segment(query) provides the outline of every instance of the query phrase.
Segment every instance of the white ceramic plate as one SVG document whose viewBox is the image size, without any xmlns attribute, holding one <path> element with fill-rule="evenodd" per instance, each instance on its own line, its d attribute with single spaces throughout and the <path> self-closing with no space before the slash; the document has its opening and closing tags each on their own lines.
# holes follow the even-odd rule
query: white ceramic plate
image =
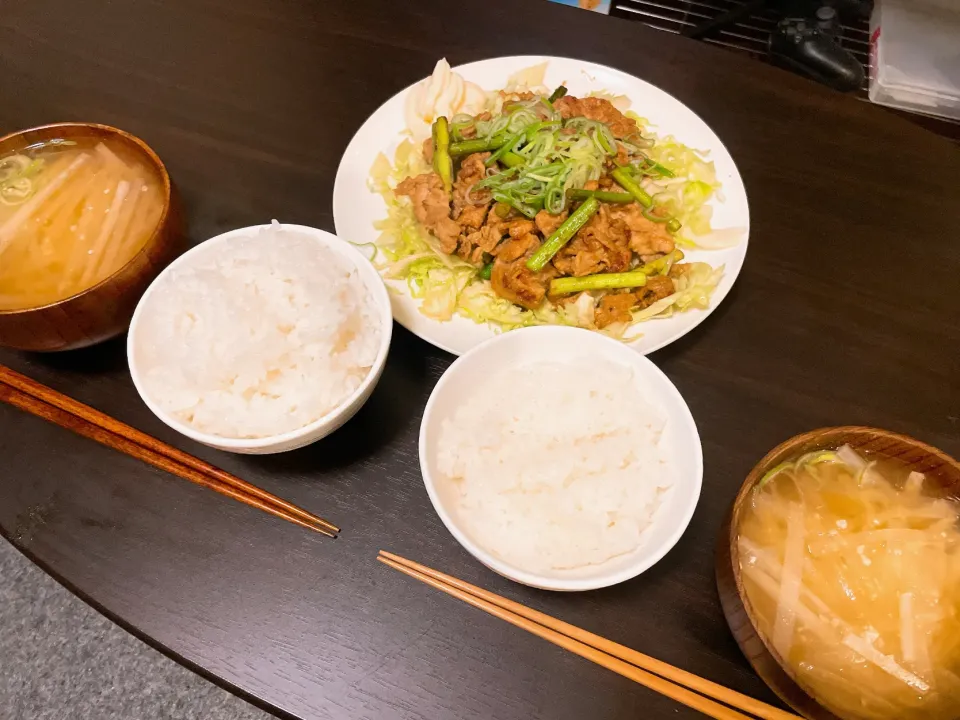
<svg viewBox="0 0 960 720">
<path fill-rule="evenodd" d="M 676 543 L 687 528 L 699 500 L 703 470 L 701 445 L 695 423 L 687 405 L 671 381 L 649 360 L 609 337 L 583 329 L 561 326 L 527 327 L 523 332 L 507 333 L 482 344 L 456 360 L 445 372 L 435 387 L 425 408 L 420 430 L 419 451 L 422 476 L 433 506 L 447 528 L 460 544 L 486 566 L 511 580 L 542 589 L 568 591 L 590 590 L 623 582 L 640 574 L 660 560 Z M 576 570 L 536 574 L 512 566 L 477 543 L 461 528 L 451 483 L 436 467 L 437 449 L 442 425 L 475 391 L 478 378 L 526 364 L 555 361 L 559 356 L 595 358 L 631 368 L 644 396 L 666 419 L 661 443 L 674 471 L 673 485 L 654 514 L 652 525 L 643 533 L 641 545 L 634 551 L 601 564 Z"/>
<path fill-rule="evenodd" d="M 619 70 L 583 61 L 554 57 L 514 56 L 480 61 L 453 68 L 462 76 L 489 91 L 504 87 L 509 76 L 520 70 L 549 60 L 544 84 L 552 88 L 565 83 L 571 95 L 582 96 L 594 90 L 626 95 L 632 102 L 631 108 L 650 121 L 659 136 L 672 134 L 684 145 L 708 152 L 708 159 L 714 161 L 723 200 L 713 199 L 713 229 L 745 228 L 744 238 L 737 246 L 723 250 L 687 252 L 687 259 L 725 266 L 724 275 L 713 293 L 710 307 L 675 314 L 669 318 L 649 321 L 631 329 L 644 333 L 630 345 L 646 355 L 685 335 L 704 320 L 728 294 L 741 269 L 746 254 L 749 232 L 749 212 L 745 189 L 733 159 L 715 133 L 685 105 L 653 85 Z M 392 159 L 405 130 L 404 103 L 408 87 L 383 104 L 363 125 L 347 147 L 337 172 L 333 202 L 337 236 L 354 243 L 372 243 L 379 237 L 373 222 L 386 217 L 387 211 L 382 198 L 368 188 L 369 172 L 379 152 Z M 459 355 L 497 334 L 495 329 L 458 316 L 443 323 L 420 314 L 418 301 L 409 296 L 405 281 L 387 281 L 398 292 L 391 292 L 394 318 L 411 332 L 440 348 Z"/>
</svg>

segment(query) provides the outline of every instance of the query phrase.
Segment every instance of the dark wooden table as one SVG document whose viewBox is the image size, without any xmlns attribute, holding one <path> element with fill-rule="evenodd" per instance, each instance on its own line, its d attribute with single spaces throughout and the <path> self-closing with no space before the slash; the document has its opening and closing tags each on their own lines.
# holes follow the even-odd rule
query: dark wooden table
<svg viewBox="0 0 960 720">
<path fill-rule="evenodd" d="M 58 120 L 81 119 L 112 123 L 142 136 L 161 154 L 184 195 L 192 240 L 275 218 L 333 230 L 330 193 L 340 155 L 357 126 L 387 97 L 427 73 L 440 55 L 455 64 L 503 54 L 560 54 L 613 65 L 659 85 L 698 112 L 726 143 L 744 176 L 752 207 L 753 236 L 744 272 L 724 305 L 696 331 L 652 357 L 684 393 L 701 431 L 706 466 L 702 498 L 690 528 L 672 553 L 642 577 L 609 590 L 573 595 L 543 593 L 510 583 L 483 569 L 448 535 L 432 510 L 419 476 L 416 442 L 421 409 L 450 357 L 398 329 L 384 378 L 363 412 L 337 434 L 307 449 L 275 457 L 236 457 L 200 447 L 166 429 L 139 401 L 127 373 L 122 341 L 71 354 L 40 357 L 0 352 L 0 361 L 334 520 L 345 529 L 339 541 L 326 540 L 162 473 L 7 407 L 0 407 L 0 528 L 9 540 L 85 600 L 176 659 L 269 708 L 300 718 L 546 719 L 550 720 L 693 717 L 695 713 L 382 567 L 373 558 L 385 547 L 520 600 L 739 690 L 772 699 L 738 652 L 721 614 L 714 587 L 713 548 L 722 517 L 747 471 L 771 446 L 798 432 L 825 425 L 863 423 L 909 433 L 953 453 L 959 452 L 960 155 L 952 144 L 878 109 L 729 53 L 633 24 L 533 0 L 340 2 L 257 0 L 3 0 L 0 12 L 0 131 Z"/>
</svg>

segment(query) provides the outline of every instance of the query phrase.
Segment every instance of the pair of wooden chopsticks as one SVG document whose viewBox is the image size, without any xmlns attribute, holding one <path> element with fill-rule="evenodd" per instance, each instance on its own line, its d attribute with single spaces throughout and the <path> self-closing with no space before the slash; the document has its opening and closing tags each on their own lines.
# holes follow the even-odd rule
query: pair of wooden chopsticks
<svg viewBox="0 0 960 720">
<path fill-rule="evenodd" d="M 377 559 L 389 566 L 501 619 L 534 634 L 717 720 L 749 720 L 753 717 L 769 720 L 801 720 L 798 716 L 727 688 L 505 598 L 440 572 L 382 550 Z"/>
<path fill-rule="evenodd" d="M 111 417 L 8 368 L 0 365 L 0 401 L 42 418 L 175 475 L 223 494 L 295 524 L 330 537 L 335 537 L 340 529 L 327 521 L 197 458 L 164 443 Z"/>
</svg>

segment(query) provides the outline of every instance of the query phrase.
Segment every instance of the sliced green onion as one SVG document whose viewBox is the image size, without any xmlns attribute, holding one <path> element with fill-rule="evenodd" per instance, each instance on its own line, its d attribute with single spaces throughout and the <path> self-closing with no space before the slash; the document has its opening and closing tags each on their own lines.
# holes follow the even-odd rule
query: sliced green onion
<svg viewBox="0 0 960 720">
<path fill-rule="evenodd" d="M 488 280 L 491 278 L 493 266 L 493 263 L 486 263 L 480 270 L 478 274 L 483 279 Z"/>
<path fill-rule="evenodd" d="M 655 144 L 653 140 L 648 138 L 644 138 L 639 132 L 635 132 L 622 140 L 628 147 L 638 151 L 651 148 Z"/>
<path fill-rule="evenodd" d="M 808 464 L 818 464 L 826 462 L 843 462 L 838 457 L 837 453 L 832 451 L 815 451 L 804 455 L 796 461 L 784 461 L 765 473 L 755 487 L 756 490 L 762 487 L 775 477 L 785 471 L 790 470 L 796 471 L 802 466 Z"/>
<path fill-rule="evenodd" d="M 649 220 L 656 223 L 669 223 L 671 219 L 669 216 L 663 216 L 657 215 L 649 208 L 644 208 L 642 211 L 643 216 Z"/>
<path fill-rule="evenodd" d="M 18 204 L 28 198 L 32 193 L 34 186 L 33 181 L 25 177 L 21 177 L 0 183 L 0 198 L 11 201 L 11 204 Z"/>
<path fill-rule="evenodd" d="M 515 168 L 526 164 L 525 160 L 514 152 L 508 150 L 499 158 L 500 162 L 508 168 Z"/>
<path fill-rule="evenodd" d="M 549 237 L 537 251 L 527 260 L 526 267 L 533 272 L 540 272 L 553 257 L 589 220 L 597 211 L 599 207 L 599 201 L 595 198 L 589 198 L 579 206 Z"/>
<path fill-rule="evenodd" d="M 795 469 L 794 462 L 784 462 L 779 464 L 764 474 L 761 479 L 757 484 L 755 489 L 759 489 L 771 480 L 777 475 L 789 469 Z"/>
<path fill-rule="evenodd" d="M 596 137 L 604 151 L 609 155 L 617 155 L 616 141 L 608 127 L 604 124 L 600 124 L 595 133 Z"/>
<path fill-rule="evenodd" d="M 543 106 L 548 114 L 548 116 L 556 119 L 560 119 L 559 113 L 557 113 L 553 104 L 549 99 L 545 97 L 541 97 L 540 99 Z"/>
<path fill-rule="evenodd" d="M 565 277 L 552 280 L 550 286 L 550 293 L 554 295 L 567 294 L 590 290 L 635 288 L 644 286 L 647 281 L 647 275 L 641 271 L 632 271 L 623 273 L 604 273 L 579 277 Z"/>
<path fill-rule="evenodd" d="M 13 178 L 18 177 L 25 173 L 33 161 L 26 155 L 19 154 L 0 160 L 0 182 Z"/>
<path fill-rule="evenodd" d="M 563 97 L 567 94 L 568 90 L 565 86 L 561 85 L 557 87 L 549 97 L 548 100 L 551 104 Z"/>
<path fill-rule="evenodd" d="M 534 214 L 543 209 L 544 195 L 540 193 L 527 193 L 517 197 L 517 199 L 522 203 L 526 204 L 533 210 Z"/>
<path fill-rule="evenodd" d="M 570 119 L 566 123 L 566 127 L 572 128 L 593 143 L 601 153 L 608 156 L 617 154 L 617 140 L 606 124 L 598 121 L 579 117 Z"/>
<path fill-rule="evenodd" d="M 488 138 L 506 131 L 510 121 L 509 115 L 502 115 L 484 124 L 482 132 L 483 136 Z M 482 124 L 478 123 L 478 132 L 480 129 Z"/>
<path fill-rule="evenodd" d="M 518 199 L 502 193 L 493 193 L 493 197 L 496 201 L 507 204 L 531 220 L 536 216 L 538 209 L 525 203 Z"/>
<path fill-rule="evenodd" d="M 539 117 L 532 110 L 526 109 L 522 109 L 511 113 L 507 128 L 510 132 L 518 132 L 530 126 L 538 123 Z"/>
<path fill-rule="evenodd" d="M 641 205 L 648 210 L 652 208 L 653 204 L 653 200 L 651 196 L 643 190 L 630 174 L 628 168 L 624 167 L 618 167 L 611 174 L 614 180 L 634 196 Z M 678 232 L 681 228 L 682 224 L 674 218 L 662 219 L 645 211 L 644 216 L 655 222 L 666 222 L 666 227 L 669 232 L 674 233 Z"/>
<path fill-rule="evenodd" d="M 22 177 L 30 178 L 38 174 L 45 164 L 45 160 L 37 158 L 32 160 L 30 164 L 25 168 L 21 174 Z M 70 142 L 64 141 L 64 144 L 76 144 L 71 141 Z"/>
<path fill-rule="evenodd" d="M 662 176 L 671 178 L 675 177 L 675 173 L 669 169 L 658 163 L 652 160 L 651 168 L 656 171 Z"/>
<path fill-rule="evenodd" d="M 545 164 L 552 155 L 557 155 L 557 143 L 555 134 L 548 132 L 541 132 L 534 135 L 530 142 L 518 151 L 519 155 L 523 156 L 526 160 L 532 164 Z"/>
<path fill-rule="evenodd" d="M 799 468 L 804 465 L 809 464 L 815 465 L 827 462 L 842 462 L 835 451 L 827 451 L 821 450 L 819 451 L 813 451 L 805 454 L 795 461 L 797 467 Z"/>
<path fill-rule="evenodd" d="M 456 117 L 460 117 L 458 114 L 450 124 L 450 132 L 452 140 L 458 142 L 466 139 L 463 134 L 463 131 L 474 126 L 474 121 L 472 117 L 467 121 L 456 121 Z"/>
<path fill-rule="evenodd" d="M 9 206 L 20 205 L 33 195 L 36 189 L 34 181 L 30 179 L 41 170 L 45 161 L 41 159 L 32 159 L 25 155 L 19 154 L 0 160 L 0 204 Z"/>
<path fill-rule="evenodd" d="M 562 213 L 566 205 L 565 193 L 562 187 L 558 184 L 548 187 L 545 196 L 544 203 L 544 207 L 550 214 L 555 215 Z"/>
<path fill-rule="evenodd" d="M 531 168 L 526 172 L 525 177 L 530 178 L 545 183 L 549 183 L 555 180 L 559 177 L 565 177 L 565 171 L 569 169 L 567 163 L 554 163 L 549 165 Z"/>
<path fill-rule="evenodd" d="M 637 163 L 629 166 L 634 173 L 643 176 L 645 175 L 671 178 L 676 176 L 672 171 L 648 157 L 641 152 Z"/>
<path fill-rule="evenodd" d="M 528 140 L 532 139 L 535 134 L 546 129 L 556 130 L 560 129 L 561 123 L 553 120 L 543 121 L 537 122 L 528 126 L 524 129 Z"/>
</svg>

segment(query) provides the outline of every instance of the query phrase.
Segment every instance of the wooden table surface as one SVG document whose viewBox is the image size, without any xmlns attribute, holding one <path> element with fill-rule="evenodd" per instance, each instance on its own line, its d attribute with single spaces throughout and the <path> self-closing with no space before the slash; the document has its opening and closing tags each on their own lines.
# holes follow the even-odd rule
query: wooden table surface
<svg viewBox="0 0 960 720">
<path fill-rule="evenodd" d="M 671 554 L 640 578 L 604 591 L 567 595 L 533 591 L 483 569 L 448 535 L 431 508 L 419 476 L 416 441 L 423 404 L 451 358 L 398 328 L 383 380 L 364 410 L 335 435 L 306 449 L 275 457 L 231 456 L 197 446 L 164 427 L 139 401 L 127 373 L 122 340 L 71 354 L 32 357 L 0 351 L 0 361 L 337 522 L 345 532 L 332 542 L 164 474 L 8 407 L 0 407 L 0 528 L 8 539 L 73 591 L 174 658 L 278 712 L 299 718 L 548 719 L 695 718 L 695 713 L 376 564 L 377 549 L 388 548 L 497 591 L 746 693 L 772 699 L 738 651 L 721 614 L 714 585 L 713 548 L 722 518 L 747 471 L 771 446 L 796 433 L 824 425 L 867 424 L 904 432 L 959 454 L 960 152 L 948 142 L 869 105 L 729 53 L 630 23 L 533 0 L 330 2 L 315 0 L 3 0 L 0 15 L 0 132 L 58 120 L 91 120 L 117 125 L 143 137 L 164 159 L 183 196 L 194 243 L 225 230 L 277 218 L 332 230 L 331 193 L 339 157 L 355 129 L 383 100 L 429 72 L 438 56 L 459 63 L 505 54 L 557 54 L 608 64 L 655 83 L 687 104 L 715 129 L 739 165 L 751 201 L 753 234 L 743 275 L 721 308 L 692 333 L 652 357 L 686 397 L 701 432 L 705 462 L 704 490 L 691 526 Z"/>
</svg>

